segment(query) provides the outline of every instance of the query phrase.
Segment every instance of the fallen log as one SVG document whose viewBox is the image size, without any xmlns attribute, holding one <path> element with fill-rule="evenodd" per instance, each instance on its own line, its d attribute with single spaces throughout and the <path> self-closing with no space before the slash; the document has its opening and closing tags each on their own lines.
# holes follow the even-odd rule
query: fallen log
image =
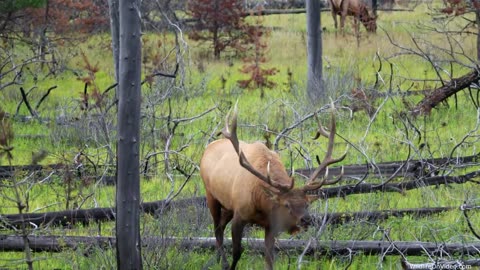
<svg viewBox="0 0 480 270">
<path fill-rule="evenodd" d="M 12 229 L 20 226 L 24 222 L 31 225 L 38 226 L 49 226 L 53 225 L 68 226 L 78 223 L 85 224 L 92 222 L 109 221 L 115 219 L 115 207 L 106 207 L 104 208 L 99 208 L 83 209 L 59 211 L 42 213 L 32 213 L 0 215 L 0 223 L 3 227 Z M 141 204 L 142 212 L 153 215 L 159 212 L 168 210 L 172 207 L 183 208 L 193 205 L 198 205 L 206 208 L 206 202 L 204 197 L 194 197 L 192 198 L 184 199 L 172 201 L 168 200 L 163 200 L 144 203 Z"/>
<path fill-rule="evenodd" d="M 458 256 L 480 256 L 480 242 L 472 243 L 440 243 L 413 241 L 395 241 L 391 242 L 381 241 L 326 241 L 308 240 L 278 239 L 275 246 L 278 251 L 296 251 L 300 253 L 305 251 L 305 254 L 324 254 L 339 255 L 350 254 L 360 252 L 366 255 L 390 255 L 421 256 L 429 254 L 431 256 L 446 254 Z M 28 236 L 29 244 L 32 251 L 37 252 L 61 252 L 64 250 L 84 248 L 89 249 L 94 247 L 102 249 L 106 249 L 114 247 L 116 242 L 114 237 L 88 236 Z M 216 249 L 216 239 L 212 237 L 144 237 L 142 240 L 142 246 L 146 247 L 151 246 L 166 246 L 189 250 L 194 248 L 197 249 L 207 249 L 212 250 Z M 0 251 L 23 251 L 24 247 L 22 236 L 0 235 Z M 255 252 L 264 252 L 264 239 L 246 238 L 244 242 L 244 246 L 247 250 Z M 231 239 L 225 239 L 225 246 L 231 246 Z"/>
<path fill-rule="evenodd" d="M 116 242 L 114 237 L 105 237 L 95 236 L 91 237 L 85 236 L 28 236 L 29 246 L 32 251 L 37 252 L 61 252 L 69 249 L 76 250 L 80 247 L 87 249 L 94 247 L 102 249 L 113 248 Z M 23 240 L 23 236 L 0 235 L 0 251 L 24 251 L 25 246 Z"/>
<path fill-rule="evenodd" d="M 0 166 L 0 179 L 6 179 L 10 178 L 14 176 L 16 172 L 39 172 L 44 171 L 59 170 L 63 170 L 65 166 L 63 164 L 59 164 L 41 165 L 36 164 L 34 165 L 30 165 L 8 166 Z"/>
<path fill-rule="evenodd" d="M 382 178 L 391 178 L 395 173 L 397 177 L 411 177 L 417 178 L 427 176 L 440 168 L 459 164 L 477 166 L 480 164 L 480 153 L 476 154 L 477 155 L 451 158 L 441 158 L 427 159 L 404 161 L 395 161 L 372 164 L 364 164 L 344 165 L 343 168 L 345 177 L 356 178 L 362 177 L 368 173 L 370 176 Z M 336 178 L 342 172 L 342 167 L 333 167 L 329 169 L 328 178 Z M 306 176 L 311 175 L 315 168 L 311 169 L 295 169 L 295 173 Z M 324 171 L 319 174 L 324 176 Z"/>
<path fill-rule="evenodd" d="M 402 193 L 408 190 L 415 189 L 423 187 L 453 184 L 461 184 L 474 181 L 473 179 L 480 176 L 480 171 L 475 171 L 464 175 L 456 176 L 439 176 L 427 177 L 404 182 L 379 184 L 364 183 L 327 188 L 318 191 L 318 194 L 324 199 L 335 197 L 344 197 L 349 195 L 358 194 L 378 192 L 398 192 Z M 476 180 L 475 183 L 479 184 Z"/>
<path fill-rule="evenodd" d="M 9 179 L 13 177 L 19 177 L 19 172 L 24 172 L 35 175 L 34 179 L 37 181 L 43 180 L 43 177 L 53 172 L 54 175 L 60 175 L 60 176 L 68 170 L 73 171 L 75 176 L 80 172 L 66 165 L 61 163 L 56 163 L 58 164 L 38 165 L 40 164 L 24 165 L 0 166 L 0 179 Z M 116 175 L 103 174 L 105 175 L 94 175 L 90 177 L 96 180 L 94 182 L 100 182 L 105 185 L 115 185 L 116 181 Z M 93 169 L 93 166 L 84 166 L 83 169 Z M 108 169 L 107 172 L 112 173 L 112 169 Z M 97 167 L 105 167 L 100 165 Z"/>
<path fill-rule="evenodd" d="M 394 161 L 371 164 L 362 164 L 344 165 L 344 176 L 352 178 L 361 177 L 368 173 L 373 176 L 388 178 L 396 173 L 398 177 L 420 177 L 432 172 L 432 168 L 444 167 L 445 166 L 461 164 L 474 166 L 480 164 L 480 153 L 475 155 L 449 158 L 439 158 L 404 161 Z M 7 179 L 14 176 L 16 172 L 22 171 L 47 173 L 54 170 L 61 172 L 67 167 L 63 164 L 59 163 L 58 164 L 40 165 L 0 166 L 0 179 Z M 105 185 L 115 185 L 115 175 L 104 175 L 95 177 L 95 179 L 101 179 Z M 339 175 L 341 171 L 341 167 L 333 167 L 329 169 L 329 177 L 335 177 Z M 314 169 L 302 168 L 304 169 L 295 169 L 295 173 L 302 175 L 311 175 Z M 83 168 L 88 169 L 91 167 L 87 165 Z M 106 166 L 98 165 L 99 169 Z"/>
<path fill-rule="evenodd" d="M 17 214 L 0 215 L 0 223 L 4 227 L 13 229 L 25 222 L 37 226 L 61 225 L 64 226 L 80 223 L 86 224 L 92 221 L 106 221 L 114 219 L 114 214 L 115 208 L 99 208 L 70 210 L 54 212 L 40 213 L 25 213 L 21 215 Z M 402 192 L 409 190 L 433 185 L 458 184 L 465 183 L 480 175 L 480 171 L 476 171 L 471 173 L 459 176 L 437 176 L 421 179 L 397 183 L 375 184 L 365 183 L 327 188 L 320 190 L 318 194 L 324 199 L 335 197 L 344 197 L 349 195 L 365 193 L 380 192 Z M 164 200 L 146 203 L 142 203 L 141 206 L 144 213 L 153 214 L 170 209 L 172 207 L 187 207 L 193 205 L 205 207 L 206 204 L 205 197 L 193 197 L 193 198 L 171 201 Z M 389 214 L 381 214 L 385 216 Z"/>
<path fill-rule="evenodd" d="M 434 108 L 443 101 L 458 92 L 468 87 L 473 84 L 478 84 L 480 79 L 480 74 L 478 70 L 474 70 L 469 73 L 461 77 L 453 79 L 449 82 L 440 87 L 433 90 L 413 108 L 412 113 L 415 115 L 421 115 L 429 114 L 433 108 Z"/>
<path fill-rule="evenodd" d="M 328 213 L 326 217 L 326 223 L 338 225 L 347 223 L 352 222 L 365 221 L 372 222 L 385 220 L 391 217 L 399 217 L 410 216 L 418 218 L 441 213 L 454 210 L 460 209 L 456 207 L 434 207 L 432 208 L 415 208 L 396 210 L 369 211 L 353 212 Z M 303 220 L 302 221 L 302 226 L 313 226 L 318 225 L 323 223 L 324 217 L 322 216 L 311 216 Z"/>
<path fill-rule="evenodd" d="M 41 213 L 27 213 L 23 214 L 23 220 L 19 214 L 4 215 L 0 215 L 0 224 L 7 228 L 17 228 L 22 224 L 22 220 L 27 223 L 38 227 L 53 225 L 68 226 L 80 223 L 85 225 L 91 222 L 102 222 L 114 220 L 115 218 L 114 208 L 94 208 L 88 209 Z M 396 210 L 367 211 L 357 212 L 349 212 L 327 213 L 327 224 L 342 224 L 357 221 L 379 221 L 387 219 L 391 217 L 402 217 L 406 216 L 421 217 L 459 209 L 455 207 L 435 207 L 431 208 L 416 208 Z M 178 200 L 168 204 L 164 201 L 159 201 L 142 204 L 142 209 L 144 213 L 151 214 L 156 214 L 160 211 L 165 211 L 174 208 L 184 208 L 192 205 L 196 205 L 205 208 L 206 202 L 203 197 L 193 197 L 195 198 Z M 322 223 L 324 217 L 313 215 L 302 221 L 302 226 L 314 226 Z"/>
<path fill-rule="evenodd" d="M 240 15 L 241 17 L 258 16 L 278 15 L 295 14 L 306 14 L 306 8 L 294 8 L 292 9 L 263 9 L 257 10 L 253 9 L 245 12 Z M 396 12 L 413 12 L 413 9 L 397 8 L 378 8 L 377 11 Z M 187 19 L 180 20 L 181 24 L 185 24 L 194 23 L 198 22 L 198 19 L 192 18 L 185 18 Z M 331 9 L 327 7 L 323 7 L 319 10 L 322 12 L 331 12 Z"/>
<path fill-rule="evenodd" d="M 38 213 L 24 213 L 23 217 L 18 214 L 0 215 L 0 224 L 7 228 L 17 228 L 22 224 L 22 220 L 29 224 L 37 226 L 46 226 L 53 225 L 68 226 L 80 223 L 85 225 L 91 222 L 101 222 L 115 220 L 114 208 L 92 208 L 90 209 L 84 209 L 65 211 Z M 459 209 L 455 207 L 434 207 L 432 208 L 415 208 L 396 210 L 366 211 L 358 212 L 349 212 L 327 213 L 327 222 L 330 224 L 342 224 L 359 220 L 370 221 L 376 221 L 388 219 L 390 217 L 402 217 L 406 216 L 421 217 Z M 193 198 L 177 200 L 167 204 L 164 200 L 146 203 L 142 203 L 142 209 L 144 213 L 151 214 L 158 214 L 159 211 L 166 211 L 172 208 L 183 208 L 194 205 L 206 208 L 206 202 L 204 197 L 193 197 Z M 310 226 L 322 223 L 324 216 L 312 216 L 302 221 L 304 226 Z"/>
</svg>

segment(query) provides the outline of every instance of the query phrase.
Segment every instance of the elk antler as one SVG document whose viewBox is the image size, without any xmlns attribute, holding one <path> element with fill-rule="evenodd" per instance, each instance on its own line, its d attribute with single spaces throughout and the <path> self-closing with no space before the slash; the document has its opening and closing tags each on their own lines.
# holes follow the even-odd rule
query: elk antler
<svg viewBox="0 0 480 270">
<path fill-rule="evenodd" d="M 332 110 L 330 132 L 327 132 L 321 124 L 316 114 L 315 115 L 318 122 L 319 128 L 315 137 L 313 138 L 315 139 L 319 138 L 321 135 L 329 139 L 327 150 L 324 160 L 321 163 L 317 155 L 317 161 L 319 165 L 309 178 L 306 185 L 302 189 L 305 191 L 310 191 L 318 189 L 324 185 L 329 185 L 334 184 L 341 180 L 344 172 L 343 167 L 340 176 L 336 179 L 331 181 L 327 181 L 328 171 L 328 166 L 335 163 L 342 161 L 346 156 L 345 152 L 341 157 L 336 159 L 332 158 L 333 149 L 334 145 L 334 139 L 336 131 L 336 124 L 334 112 L 334 105 L 332 100 L 331 104 Z M 325 177 L 320 181 L 315 181 L 323 170 L 325 170 Z"/>
<path fill-rule="evenodd" d="M 225 127 L 222 131 L 222 133 L 226 138 L 230 140 L 235 150 L 239 157 L 239 161 L 241 166 L 243 167 L 258 178 L 274 188 L 278 189 L 283 192 L 287 191 L 293 188 L 293 183 L 289 186 L 279 185 L 272 182 L 270 178 L 270 161 L 268 162 L 267 167 L 267 174 L 266 176 L 261 173 L 254 168 L 249 162 L 242 151 L 241 151 L 239 142 L 236 131 L 237 129 L 237 116 L 238 112 L 237 107 L 237 103 L 234 108 L 233 116 L 232 117 L 231 124 L 229 127 L 229 123 L 230 113 L 226 117 L 226 123 Z"/>
<path fill-rule="evenodd" d="M 321 124 L 321 123 L 316 112 L 315 111 L 314 116 L 317 122 L 319 127 L 316 134 L 312 139 L 315 140 L 319 138 L 321 136 L 325 136 L 323 137 L 329 138 L 330 135 L 329 134 Z"/>
</svg>

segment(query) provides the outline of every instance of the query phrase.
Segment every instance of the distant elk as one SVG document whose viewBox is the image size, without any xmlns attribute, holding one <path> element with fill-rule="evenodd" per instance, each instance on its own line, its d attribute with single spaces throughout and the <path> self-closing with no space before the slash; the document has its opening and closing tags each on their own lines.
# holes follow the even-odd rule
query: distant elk
<svg viewBox="0 0 480 270">
<path fill-rule="evenodd" d="M 341 16 L 340 17 L 340 26 L 342 34 L 344 33 L 344 29 L 345 21 L 347 16 L 353 16 L 354 20 L 354 25 L 356 35 L 359 33 L 359 25 L 358 20 L 362 23 L 368 32 L 376 33 L 377 25 L 376 23 L 377 17 L 369 14 L 366 4 L 359 0 L 329 0 L 329 1 L 334 22 L 335 29 L 338 29 L 337 22 L 337 15 Z"/>
<path fill-rule="evenodd" d="M 200 173 L 206 189 L 207 204 L 213 218 L 218 255 L 224 269 L 228 269 L 228 263 L 223 246 L 225 226 L 231 221 L 233 253 L 233 259 L 230 269 L 235 269 L 242 252 L 241 242 L 244 228 L 247 224 L 255 224 L 265 229 L 265 269 L 273 269 L 275 237 L 280 233 L 285 231 L 291 234 L 299 232 L 302 218 L 308 218 L 308 206 L 320 196 L 316 194 L 310 194 L 325 185 L 337 183 L 341 178 L 326 181 L 326 176 L 320 180 L 316 180 L 322 172 L 328 171 L 328 166 L 341 161 L 345 158 L 346 154 L 337 159 L 332 158 L 336 126 L 332 102 L 332 113 L 331 124 L 329 132 L 318 123 L 319 128 L 314 140 L 323 135 L 329 139 L 326 155 L 322 162 L 317 167 L 303 187 L 294 188 L 294 180 L 287 172 L 278 154 L 259 142 L 253 143 L 247 143 L 238 140 L 236 131 L 237 127 L 237 105 L 235 107 L 230 126 L 228 114 L 226 118 L 226 125 L 222 132 L 225 138 L 214 141 L 208 145 L 200 162 Z"/>
<path fill-rule="evenodd" d="M 351 103 L 348 107 L 351 109 L 352 115 L 357 112 L 361 111 L 365 111 L 367 115 L 371 118 L 375 113 L 377 109 L 373 104 L 375 98 L 373 94 L 369 92 L 365 92 L 364 89 L 360 88 L 353 88 L 349 96 Z"/>
</svg>

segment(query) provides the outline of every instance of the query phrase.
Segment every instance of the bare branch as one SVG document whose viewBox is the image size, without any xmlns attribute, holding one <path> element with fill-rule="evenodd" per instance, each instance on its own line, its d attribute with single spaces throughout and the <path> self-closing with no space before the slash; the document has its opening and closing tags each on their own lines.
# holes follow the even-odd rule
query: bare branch
<svg viewBox="0 0 480 270">
<path fill-rule="evenodd" d="M 469 210 L 473 208 L 471 207 L 469 207 L 464 201 L 464 203 L 460 208 L 461 212 L 462 211 L 465 218 L 467 222 L 469 228 L 473 235 L 479 240 L 480 240 L 480 234 L 477 233 L 473 226 L 467 213 L 468 211 Z"/>
</svg>

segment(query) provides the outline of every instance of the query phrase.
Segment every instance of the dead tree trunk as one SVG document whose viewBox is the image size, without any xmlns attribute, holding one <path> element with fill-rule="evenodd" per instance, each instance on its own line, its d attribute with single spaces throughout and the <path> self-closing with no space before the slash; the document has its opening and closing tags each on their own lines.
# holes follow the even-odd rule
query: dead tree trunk
<svg viewBox="0 0 480 270">
<path fill-rule="evenodd" d="M 480 62 L 480 8 L 476 7 L 478 8 L 475 8 L 475 18 L 477 30 L 476 40 L 477 62 L 477 66 Z"/>
<path fill-rule="evenodd" d="M 445 85 L 434 90 L 421 101 L 417 104 L 413 110 L 413 114 L 416 115 L 423 114 L 421 115 L 429 114 L 433 108 L 437 106 L 440 103 L 456 93 L 466 88 L 472 84 L 477 83 L 480 79 L 480 75 L 478 70 L 475 70 L 459 78 L 454 79 Z"/>
<path fill-rule="evenodd" d="M 320 99 L 325 97 L 325 91 L 323 83 L 322 58 L 322 41 L 321 18 L 320 12 L 321 4 L 319 0 L 306 0 L 307 24 L 307 93 L 312 104 L 316 104 Z"/>
<path fill-rule="evenodd" d="M 116 235 L 118 240 L 116 244 L 117 258 L 117 269 L 142 269 L 140 226 L 140 170 L 139 166 L 140 140 L 140 110 L 141 88 L 141 35 L 140 0 L 119 0 L 119 47 L 118 102 L 117 167 L 116 206 Z"/>
<path fill-rule="evenodd" d="M 115 82 L 118 83 L 119 79 L 119 23 L 119 4 L 118 0 L 108 0 L 110 16 L 110 20 L 112 40 L 112 49 L 114 62 L 115 78 Z M 116 91 L 114 96 L 118 97 L 118 92 Z"/>
</svg>

